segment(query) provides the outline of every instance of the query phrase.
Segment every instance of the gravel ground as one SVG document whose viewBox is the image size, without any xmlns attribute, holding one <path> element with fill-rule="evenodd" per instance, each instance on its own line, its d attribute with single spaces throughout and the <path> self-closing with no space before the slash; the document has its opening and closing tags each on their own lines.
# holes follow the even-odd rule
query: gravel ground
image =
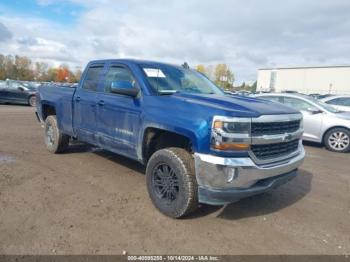
<svg viewBox="0 0 350 262">
<path fill-rule="evenodd" d="M 51 155 L 45 148 L 43 141 L 43 130 L 34 117 L 34 109 L 26 106 L 9 106 L 1 105 L 0 110 L 0 254 L 121 254 L 124 250 L 131 254 L 350 254 L 350 154 L 336 154 L 315 146 L 306 146 L 307 156 L 298 177 L 289 183 L 270 193 L 252 197 L 224 207 L 202 206 L 198 212 L 187 219 L 175 220 L 163 216 L 152 206 L 146 190 L 143 166 L 115 154 L 80 144 L 73 145 L 67 153 L 60 155 Z"/>
</svg>

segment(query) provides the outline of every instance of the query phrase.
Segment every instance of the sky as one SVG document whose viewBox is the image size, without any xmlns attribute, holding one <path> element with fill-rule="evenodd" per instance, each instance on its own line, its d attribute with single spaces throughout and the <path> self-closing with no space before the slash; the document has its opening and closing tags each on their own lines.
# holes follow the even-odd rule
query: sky
<svg viewBox="0 0 350 262">
<path fill-rule="evenodd" d="M 350 0 L 344 0 L 214 0 L 59 0 L 0 0 L 0 54 L 25 55 L 36 61 L 42 61 L 54 66 L 66 63 L 74 69 L 83 68 L 89 60 L 108 58 L 133 58 L 153 60 L 181 64 L 185 61 L 192 67 L 198 64 L 210 65 L 220 63 L 227 63 L 234 73 L 237 85 L 244 81 L 249 83 L 256 80 L 258 69 L 269 67 L 350 65 Z"/>
</svg>

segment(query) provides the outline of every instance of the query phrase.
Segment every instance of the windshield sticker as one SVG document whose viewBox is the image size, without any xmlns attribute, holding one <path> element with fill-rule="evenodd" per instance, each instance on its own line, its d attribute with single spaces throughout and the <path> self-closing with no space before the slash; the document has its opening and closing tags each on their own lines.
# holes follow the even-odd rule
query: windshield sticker
<svg viewBox="0 0 350 262">
<path fill-rule="evenodd" d="M 164 78 L 166 77 L 163 72 L 159 69 L 153 68 L 143 68 L 144 72 L 146 73 L 147 77 L 153 77 Z"/>
</svg>

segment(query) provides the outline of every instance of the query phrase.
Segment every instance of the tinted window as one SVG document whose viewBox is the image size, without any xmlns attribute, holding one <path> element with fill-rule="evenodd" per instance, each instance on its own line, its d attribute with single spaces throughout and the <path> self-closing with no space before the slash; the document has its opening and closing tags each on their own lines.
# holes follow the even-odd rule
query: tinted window
<svg viewBox="0 0 350 262">
<path fill-rule="evenodd" d="M 96 91 L 100 75 L 102 70 L 103 70 L 103 66 L 94 66 L 89 68 L 85 78 L 83 84 L 82 88 L 87 90 Z"/>
<path fill-rule="evenodd" d="M 106 75 L 105 80 L 105 88 L 104 86 L 105 92 L 110 92 L 112 82 L 117 81 L 128 81 L 133 83 L 134 85 L 135 83 L 135 81 L 130 71 L 127 69 L 123 67 L 120 67 L 114 66 L 110 68 Z"/>
<path fill-rule="evenodd" d="M 308 111 L 308 109 L 312 109 L 317 110 L 313 105 L 303 100 L 289 97 L 284 97 L 284 103 L 285 105 L 300 111 Z"/>
<path fill-rule="evenodd" d="M 20 87 L 23 87 L 23 85 L 21 85 L 21 84 L 17 82 L 11 81 L 8 86 L 8 88 L 12 90 L 16 90 Z"/>
<path fill-rule="evenodd" d="M 333 99 L 329 101 L 326 102 L 326 103 L 334 105 L 346 106 L 350 106 L 350 98 L 336 98 L 334 99 Z"/>
</svg>

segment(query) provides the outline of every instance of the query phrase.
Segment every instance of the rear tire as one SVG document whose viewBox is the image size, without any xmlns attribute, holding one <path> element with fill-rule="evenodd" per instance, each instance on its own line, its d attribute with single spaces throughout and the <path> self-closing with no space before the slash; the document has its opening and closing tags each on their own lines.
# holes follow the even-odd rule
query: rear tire
<svg viewBox="0 0 350 262">
<path fill-rule="evenodd" d="M 58 129 L 57 120 L 55 115 L 51 115 L 46 118 L 45 123 L 45 143 L 48 150 L 52 153 L 61 153 L 65 151 L 68 148 L 70 136 L 64 134 Z"/>
<path fill-rule="evenodd" d="M 37 106 L 36 105 L 36 97 L 37 96 L 33 95 L 31 96 L 30 96 L 28 100 L 28 104 L 33 107 Z"/>
<path fill-rule="evenodd" d="M 350 132 L 348 129 L 342 128 L 333 128 L 327 132 L 324 138 L 324 143 L 327 149 L 334 152 L 345 153 L 350 151 Z"/>
<path fill-rule="evenodd" d="M 165 215 L 174 218 L 181 218 L 195 211 L 198 207 L 198 188 L 195 174 L 194 161 L 192 155 L 185 150 L 180 148 L 167 148 L 158 151 L 153 154 L 148 162 L 146 172 L 147 189 L 150 197 L 153 203 L 158 210 Z"/>
</svg>

